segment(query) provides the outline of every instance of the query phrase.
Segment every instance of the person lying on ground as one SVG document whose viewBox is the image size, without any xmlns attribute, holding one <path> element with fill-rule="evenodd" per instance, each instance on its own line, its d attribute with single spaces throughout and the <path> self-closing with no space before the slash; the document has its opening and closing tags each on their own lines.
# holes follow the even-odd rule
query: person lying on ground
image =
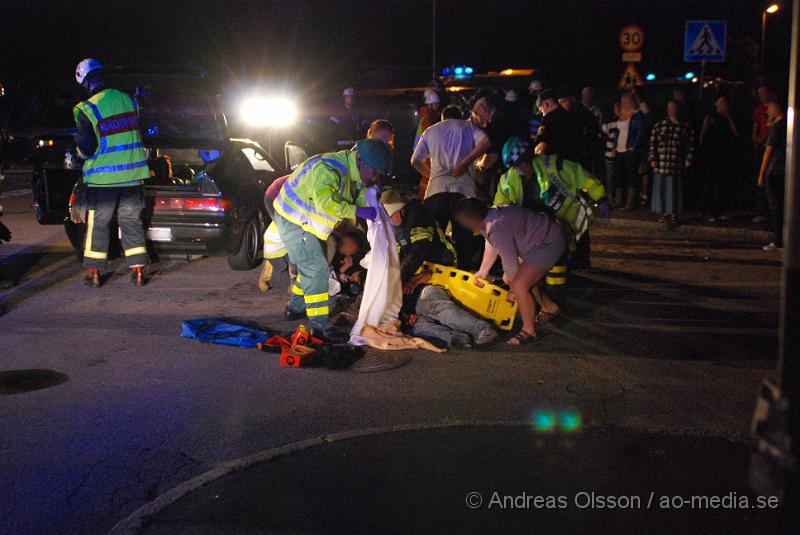
<svg viewBox="0 0 800 535">
<path fill-rule="evenodd" d="M 510 297 L 517 299 L 522 320 L 522 329 L 508 341 L 508 345 L 524 345 L 536 339 L 535 322 L 537 302 L 548 313 L 557 313 L 558 306 L 543 293 L 541 286 L 544 276 L 563 254 L 566 247 L 566 239 L 560 226 L 547 214 L 516 207 L 490 207 L 484 202 L 474 198 L 466 198 L 456 205 L 454 215 L 465 228 L 482 234 L 486 240 L 484 259 L 480 269 L 475 275 L 475 284 L 481 286 L 498 254 L 501 258 L 504 271 L 504 280 L 510 285 Z"/>
<path fill-rule="evenodd" d="M 445 288 L 428 284 L 431 274 L 420 269 L 425 261 L 453 267 L 456 262 L 456 253 L 452 244 L 436 223 L 432 215 L 420 201 L 406 196 L 395 190 L 388 190 L 382 195 L 381 200 L 394 227 L 394 231 L 399 250 L 404 299 L 401 317 L 414 336 L 439 339 L 450 347 L 461 348 L 487 344 L 497 339 L 497 332 L 489 322 L 474 316 L 453 301 Z"/>
</svg>

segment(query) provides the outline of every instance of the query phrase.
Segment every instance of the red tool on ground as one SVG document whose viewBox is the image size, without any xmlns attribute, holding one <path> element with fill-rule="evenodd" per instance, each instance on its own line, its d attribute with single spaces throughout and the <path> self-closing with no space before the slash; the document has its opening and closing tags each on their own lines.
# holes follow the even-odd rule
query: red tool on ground
<svg viewBox="0 0 800 535">
<path fill-rule="evenodd" d="M 301 324 L 291 336 L 291 341 L 282 336 L 277 335 L 273 336 L 263 343 L 258 344 L 258 349 L 262 351 L 271 352 L 275 352 L 280 351 L 281 355 L 280 360 L 280 365 L 290 367 L 302 367 L 311 366 L 317 364 L 317 359 L 318 353 L 316 348 L 323 345 L 324 341 L 318 338 L 311 336 L 307 328 Z"/>
</svg>

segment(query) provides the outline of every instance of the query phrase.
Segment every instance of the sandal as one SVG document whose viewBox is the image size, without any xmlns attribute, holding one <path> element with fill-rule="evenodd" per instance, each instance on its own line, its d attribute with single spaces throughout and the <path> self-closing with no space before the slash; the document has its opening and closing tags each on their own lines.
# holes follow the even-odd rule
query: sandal
<svg viewBox="0 0 800 535">
<path fill-rule="evenodd" d="M 546 324 L 550 322 L 562 312 L 560 308 L 555 312 L 547 312 L 543 310 L 540 310 L 536 317 L 536 323 Z"/>
<path fill-rule="evenodd" d="M 537 340 L 538 338 L 536 334 L 532 334 L 520 329 L 518 333 L 513 336 L 507 341 L 507 345 L 518 346 L 525 345 Z M 508 343 L 515 339 L 518 342 L 514 344 Z"/>
</svg>

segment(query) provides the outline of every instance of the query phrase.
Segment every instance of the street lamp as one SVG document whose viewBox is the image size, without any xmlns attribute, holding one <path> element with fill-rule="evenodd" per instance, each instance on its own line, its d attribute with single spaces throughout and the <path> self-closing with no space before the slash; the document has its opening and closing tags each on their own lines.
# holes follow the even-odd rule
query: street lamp
<svg viewBox="0 0 800 535">
<path fill-rule="evenodd" d="M 760 57 L 760 69 L 762 77 L 766 78 L 764 70 L 765 66 L 765 51 L 766 25 L 768 14 L 774 14 L 778 12 L 780 8 L 780 4 L 774 3 L 764 9 L 762 13 L 761 38 Z"/>
</svg>

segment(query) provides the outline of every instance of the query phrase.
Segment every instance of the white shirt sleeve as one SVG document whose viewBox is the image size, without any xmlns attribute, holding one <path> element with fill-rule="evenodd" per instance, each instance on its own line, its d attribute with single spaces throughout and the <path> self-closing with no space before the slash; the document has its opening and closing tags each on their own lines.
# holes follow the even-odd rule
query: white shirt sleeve
<svg viewBox="0 0 800 535">
<path fill-rule="evenodd" d="M 487 138 L 487 134 L 479 127 L 475 125 L 472 125 L 472 135 L 475 146 L 479 145 L 482 142 Z"/>
<path fill-rule="evenodd" d="M 423 161 L 430 156 L 430 153 L 428 145 L 428 135 L 427 137 L 428 130 L 425 130 L 421 136 L 419 142 L 415 148 L 412 155 L 411 160 L 414 161 L 416 160 Z"/>
</svg>

